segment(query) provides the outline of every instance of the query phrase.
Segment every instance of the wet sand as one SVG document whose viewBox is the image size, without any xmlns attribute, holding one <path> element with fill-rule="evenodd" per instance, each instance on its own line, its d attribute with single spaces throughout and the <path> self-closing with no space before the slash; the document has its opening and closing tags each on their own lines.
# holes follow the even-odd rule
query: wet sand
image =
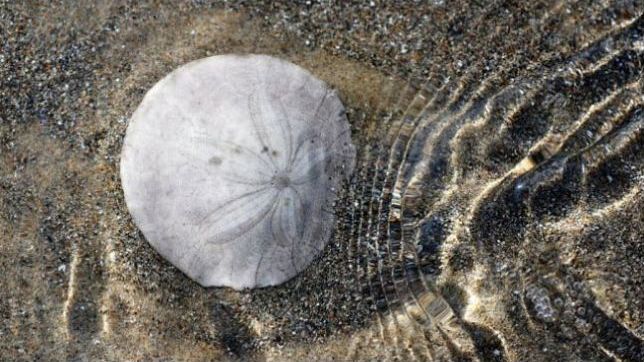
<svg viewBox="0 0 644 362">
<path fill-rule="evenodd" d="M 126 3 L 45 5 L 0 3 L 0 214 L 0 360 L 446 360 L 519 361 L 643 359 L 643 318 L 644 162 L 642 129 L 644 28 L 639 2 L 431 2 L 421 4 L 304 5 L 254 3 L 250 5 Z M 126 209 L 118 175 L 119 155 L 128 120 L 147 90 L 173 68 L 195 59 L 224 53 L 263 53 L 294 61 L 337 89 L 346 106 L 359 156 L 357 175 L 340 193 L 335 234 L 321 256 L 301 275 L 279 287 L 240 292 L 224 288 L 202 288 L 161 258 L 138 232 Z"/>
</svg>

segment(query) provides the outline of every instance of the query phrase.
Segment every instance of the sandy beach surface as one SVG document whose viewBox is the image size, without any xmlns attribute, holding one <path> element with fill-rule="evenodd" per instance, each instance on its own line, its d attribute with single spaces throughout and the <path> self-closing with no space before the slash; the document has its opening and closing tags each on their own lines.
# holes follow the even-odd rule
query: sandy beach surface
<svg viewBox="0 0 644 362">
<path fill-rule="evenodd" d="M 0 2 L 0 361 L 223 361 L 385 361 L 644 361 L 644 77 L 644 4 L 640 1 L 322 1 L 190 1 L 102 1 Z M 337 194 L 335 234 L 321 255 L 300 275 L 280 286 L 239 292 L 226 288 L 203 288 L 181 273 L 152 249 L 132 221 L 124 201 L 118 173 L 120 149 L 130 116 L 151 86 L 179 65 L 214 54 L 269 54 L 298 64 L 337 89 L 346 109 L 358 155 L 356 174 Z"/>
</svg>

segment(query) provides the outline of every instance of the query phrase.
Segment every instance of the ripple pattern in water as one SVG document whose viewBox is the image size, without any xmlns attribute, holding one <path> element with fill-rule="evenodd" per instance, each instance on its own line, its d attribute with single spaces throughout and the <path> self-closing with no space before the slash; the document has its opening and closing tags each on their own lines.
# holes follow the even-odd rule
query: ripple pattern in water
<svg viewBox="0 0 644 362">
<path fill-rule="evenodd" d="M 393 358 L 430 360 L 445 357 L 476 356 L 481 360 L 517 359 L 513 346 L 526 341 L 513 340 L 515 335 L 526 333 L 532 340 L 558 340 L 559 349 L 534 348 L 545 360 L 566 354 L 587 360 L 617 359 L 635 361 L 644 357 L 642 336 L 606 311 L 602 304 L 613 298 L 608 290 L 598 293 L 603 277 L 580 272 L 573 264 L 589 262 L 610 245 L 588 245 L 599 234 L 596 243 L 611 243 L 625 254 L 604 257 L 626 259 L 628 268 L 641 269 L 641 256 L 628 257 L 628 239 L 641 238 L 644 143 L 644 112 L 642 18 L 638 18 L 591 42 L 573 57 L 540 64 L 511 82 L 506 77 L 512 70 L 486 71 L 483 64 L 473 64 L 462 77 L 445 81 L 437 88 L 431 80 L 417 88 L 410 87 L 396 105 L 400 114 L 392 114 L 361 153 L 360 183 L 351 191 L 357 200 L 352 217 L 354 248 L 368 301 L 380 312 L 381 336 Z M 608 227 L 629 209 L 635 212 L 631 230 Z M 506 330 L 488 329 L 485 324 L 502 325 L 509 319 L 513 325 Z M 611 273 L 602 266 L 587 265 L 592 273 Z M 504 288 L 509 295 L 498 294 Z"/>
</svg>

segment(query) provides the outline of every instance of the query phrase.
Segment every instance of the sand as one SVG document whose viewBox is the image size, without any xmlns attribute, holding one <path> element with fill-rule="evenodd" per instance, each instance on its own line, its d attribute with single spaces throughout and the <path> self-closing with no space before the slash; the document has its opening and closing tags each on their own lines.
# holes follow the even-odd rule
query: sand
<svg viewBox="0 0 644 362">
<path fill-rule="evenodd" d="M 0 3 L 0 332 L 0 360 L 214 360 L 443 360 L 524 361 L 644 359 L 644 271 L 643 114 L 644 30 L 641 1 L 468 1 L 329 3 L 251 2 L 193 3 L 136 2 Z M 337 89 L 344 103 L 358 153 L 357 176 L 340 190 L 334 236 L 321 255 L 301 275 L 279 287 L 242 291 L 200 287 L 158 255 L 133 224 L 124 202 L 119 177 L 119 155 L 128 120 L 147 90 L 172 69 L 197 58 L 226 53 L 266 53 L 298 64 Z"/>
</svg>

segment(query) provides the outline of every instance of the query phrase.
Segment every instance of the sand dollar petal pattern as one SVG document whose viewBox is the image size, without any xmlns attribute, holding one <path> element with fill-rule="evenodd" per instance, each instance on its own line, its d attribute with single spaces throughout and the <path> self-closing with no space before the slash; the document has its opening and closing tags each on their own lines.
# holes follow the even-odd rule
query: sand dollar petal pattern
<svg viewBox="0 0 644 362">
<path fill-rule="evenodd" d="M 149 91 L 132 117 L 125 138 L 121 158 L 121 176 L 126 202 L 135 222 L 151 245 L 175 266 L 204 286 L 228 286 L 237 289 L 277 285 L 293 277 L 309 265 L 330 238 L 335 216 L 329 211 L 343 180 L 350 176 L 354 166 L 355 150 L 351 142 L 349 125 L 340 98 L 326 84 L 292 63 L 262 55 L 222 55 L 199 60 L 180 67 L 160 81 Z"/>
</svg>

